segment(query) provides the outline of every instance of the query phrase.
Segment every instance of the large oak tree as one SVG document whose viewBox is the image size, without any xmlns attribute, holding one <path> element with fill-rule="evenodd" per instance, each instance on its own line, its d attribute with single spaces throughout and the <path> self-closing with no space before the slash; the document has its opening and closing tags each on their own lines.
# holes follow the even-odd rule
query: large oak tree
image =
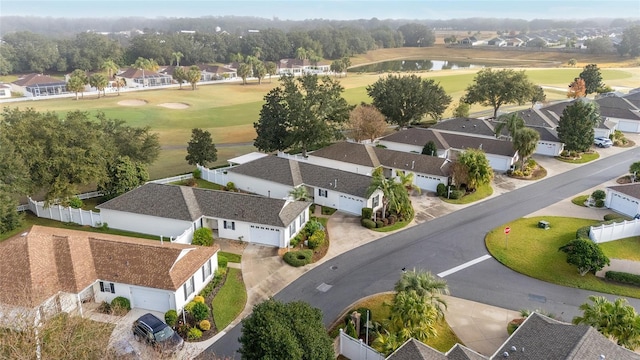
<svg viewBox="0 0 640 360">
<path fill-rule="evenodd" d="M 524 71 L 517 71 L 510 69 L 494 70 L 489 67 L 478 72 L 475 77 L 472 84 L 466 89 L 465 102 L 471 104 L 478 103 L 484 106 L 490 106 L 494 109 L 493 118 L 497 117 L 497 112 L 502 105 L 509 104 L 515 104 L 522 105 L 531 101 L 534 90 L 534 84 L 530 81 Z"/>
</svg>

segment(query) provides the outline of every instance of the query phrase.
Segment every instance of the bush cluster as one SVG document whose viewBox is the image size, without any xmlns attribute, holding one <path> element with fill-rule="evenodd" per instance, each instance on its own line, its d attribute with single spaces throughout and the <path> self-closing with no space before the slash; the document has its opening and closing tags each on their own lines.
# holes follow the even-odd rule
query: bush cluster
<svg viewBox="0 0 640 360">
<path fill-rule="evenodd" d="M 324 244 L 325 240 L 325 231 L 323 230 L 318 230 L 313 233 L 308 239 L 308 247 L 311 249 L 315 249 L 320 247 Z"/>
<path fill-rule="evenodd" d="M 199 322 L 198 326 L 202 331 L 206 331 L 210 330 L 211 326 L 210 322 L 207 320 L 203 320 Z"/>
<path fill-rule="evenodd" d="M 606 279 L 622 283 L 629 284 L 637 286 L 640 286 L 640 275 L 633 274 L 629 273 L 613 271 L 608 271 L 604 274 Z"/>
<path fill-rule="evenodd" d="M 193 245 L 208 246 L 212 246 L 213 244 L 213 233 L 211 229 L 204 227 L 203 227 L 196 230 L 195 231 L 193 235 L 192 243 Z"/>
<path fill-rule="evenodd" d="M 379 228 L 385 227 L 384 226 L 384 222 L 382 220 L 378 220 L 374 223 L 376 223 L 376 227 Z"/>
<path fill-rule="evenodd" d="M 198 295 L 194 297 L 193 301 L 197 303 L 205 303 L 205 300 L 203 296 Z"/>
<path fill-rule="evenodd" d="M 373 215 L 373 209 L 368 207 L 364 207 L 366 208 L 362 208 L 361 213 L 362 211 L 362 219 L 371 219 Z"/>
<path fill-rule="evenodd" d="M 118 296 L 111 301 L 111 308 L 122 309 L 127 311 L 131 310 L 130 300 L 124 297 Z"/>
<path fill-rule="evenodd" d="M 223 255 L 218 254 L 218 267 L 221 268 L 226 268 L 228 264 L 228 259 Z"/>
<path fill-rule="evenodd" d="M 436 191 L 438 196 L 441 197 L 446 197 L 447 193 L 447 186 L 443 183 L 438 183 Z"/>
<path fill-rule="evenodd" d="M 293 239 L 291 239 L 290 243 L 291 247 L 295 247 L 297 246 L 303 241 L 302 234 L 298 233 Z"/>
<path fill-rule="evenodd" d="M 286 263 L 292 266 L 297 267 L 303 266 L 312 262 L 313 252 L 312 250 L 300 250 L 298 251 L 291 251 L 286 253 L 283 258 Z"/>
<path fill-rule="evenodd" d="M 622 215 L 613 213 L 609 214 L 605 214 L 603 219 L 606 221 L 623 222 L 625 219 Z"/>
<path fill-rule="evenodd" d="M 304 231 L 305 235 L 308 237 L 312 236 L 316 232 L 324 230 L 323 226 L 319 221 L 315 220 L 309 220 L 305 226 Z"/>
<path fill-rule="evenodd" d="M 165 320 L 165 321 L 170 327 L 174 327 L 176 324 L 178 316 L 176 310 L 172 310 L 174 309 L 167 311 L 164 316 Z"/>
<path fill-rule="evenodd" d="M 187 334 L 187 339 L 190 340 L 197 340 L 201 338 L 202 336 L 202 331 L 199 329 L 194 327 L 194 328 L 189 329 L 188 333 Z"/>
<path fill-rule="evenodd" d="M 599 199 L 595 201 L 595 205 L 597 208 L 601 208 L 604 207 L 604 200 L 600 199 Z"/>
<path fill-rule="evenodd" d="M 455 189 L 454 191 L 453 189 L 450 195 L 450 199 L 458 199 L 462 198 L 465 194 L 466 193 L 462 190 Z"/>
<path fill-rule="evenodd" d="M 67 205 L 72 208 L 77 209 L 81 208 L 83 205 L 83 201 L 79 198 L 76 196 L 69 198 L 67 202 Z"/>
<path fill-rule="evenodd" d="M 603 200 L 606 198 L 606 194 L 605 191 L 601 190 L 596 190 L 591 194 L 591 198 L 597 201 L 598 200 Z"/>
<path fill-rule="evenodd" d="M 376 227 L 376 223 L 373 220 L 364 218 L 361 221 L 361 225 L 369 229 L 372 229 Z"/>
<path fill-rule="evenodd" d="M 191 308 L 189 312 L 194 318 L 197 322 L 199 322 L 208 318 L 209 316 L 209 307 L 203 302 L 197 302 L 193 301 L 194 304 Z"/>
<path fill-rule="evenodd" d="M 576 232 L 576 238 L 579 239 L 583 239 L 590 240 L 590 235 L 589 237 L 590 231 L 590 226 L 583 226 L 585 227 L 580 227 Z"/>
</svg>

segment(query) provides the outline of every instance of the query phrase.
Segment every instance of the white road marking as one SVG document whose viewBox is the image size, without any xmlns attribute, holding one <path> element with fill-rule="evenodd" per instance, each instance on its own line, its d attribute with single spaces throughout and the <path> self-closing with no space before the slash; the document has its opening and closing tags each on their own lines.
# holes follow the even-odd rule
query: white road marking
<svg viewBox="0 0 640 360">
<path fill-rule="evenodd" d="M 492 256 L 487 254 L 480 257 L 460 265 L 453 268 L 437 274 L 437 276 L 441 277 L 445 277 L 449 275 L 459 271 L 476 264 L 486 260 L 492 258 Z"/>
</svg>

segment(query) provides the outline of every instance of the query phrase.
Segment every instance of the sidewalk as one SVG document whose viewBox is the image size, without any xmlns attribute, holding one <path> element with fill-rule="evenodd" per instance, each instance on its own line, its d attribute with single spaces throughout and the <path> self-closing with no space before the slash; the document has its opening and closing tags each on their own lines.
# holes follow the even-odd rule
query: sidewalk
<svg viewBox="0 0 640 360">
<path fill-rule="evenodd" d="M 242 271 L 247 293 L 247 303 L 241 315 L 229 325 L 230 329 L 251 313 L 253 306 L 267 299 L 281 290 L 303 274 L 326 261 L 345 252 L 390 234 L 374 232 L 362 227 L 358 217 L 337 212 L 329 218 L 327 226 L 330 240 L 330 247 L 326 256 L 318 262 L 299 268 L 295 268 L 285 264 L 275 248 L 248 243 L 244 249 L 235 248 L 230 244 L 220 244 L 223 251 L 242 253 Z M 446 313 L 446 320 L 464 344 L 470 348 L 484 355 L 492 355 L 507 338 L 506 326 L 509 320 L 520 316 L 518 312 L 449 296 L 447 300 L 449 307 Z M 432 193 L 410 196 L 417 215 L 408 228 L 450 213 L 470 205 L 454 205 L 443 202 Z M 572 204 L 570 198 L 526 216 L 573 216 L 600 220 L 611 210 L 580 207 Z M 530 185 L 534 181 L 518 180 L 502 175 L 496 175 L 493 184 L 494 192 L 489 198 L 495 197 L 515 189 Z M 547 169 L 547 178 L 582 165 L 564 163 L 548 157 L 534 156 L 535 160 Z M 204 342 L 186 344 L 199 352 L 207 348 L 226 333 L 222 330 L 217 336 Z M 612 147 L 607 149 L 597 149 L 602 158 L 627 150 L 628 148 Z M 629 138 L 640 145 L 640 134 L 630 134 Z M 585 193 L 614 184 L 614 179 Z M 314 216 L 327 217 L 321 214 L 320 206 L 316 206 Z"/>
</svg>

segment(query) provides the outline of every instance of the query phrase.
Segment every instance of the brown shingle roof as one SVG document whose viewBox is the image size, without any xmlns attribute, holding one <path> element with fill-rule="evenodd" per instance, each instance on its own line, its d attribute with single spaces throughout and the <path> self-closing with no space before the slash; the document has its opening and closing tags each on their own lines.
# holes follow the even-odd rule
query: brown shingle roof
<svg viewBox="0 0 640 360">
<path fill-rule="evenodd" d="M 54 84 L 65 83 L 65 81 L 60 79 L 56 79 L 46 75 L 33 73 L 32 74 L 28 74 L 21 77 L 17 80 L 12 83 L 19 86 L 30 86 L 42 84 Z"/>
<path fill-rule="evenodd" d="M 120 236 L 46 227 L 34 225 L 27 234 L 14 236 L 0 244 L 0 256 L 3 260 L 0 264 L 0 302 L 17 305 L 36 305 L 60 291 L 72 293 L 78 293 L 97 280 L 102 280 L 175 291 L 218 250 L 218 246 L 206 247 L 154 241 Z"/>
</svg>

